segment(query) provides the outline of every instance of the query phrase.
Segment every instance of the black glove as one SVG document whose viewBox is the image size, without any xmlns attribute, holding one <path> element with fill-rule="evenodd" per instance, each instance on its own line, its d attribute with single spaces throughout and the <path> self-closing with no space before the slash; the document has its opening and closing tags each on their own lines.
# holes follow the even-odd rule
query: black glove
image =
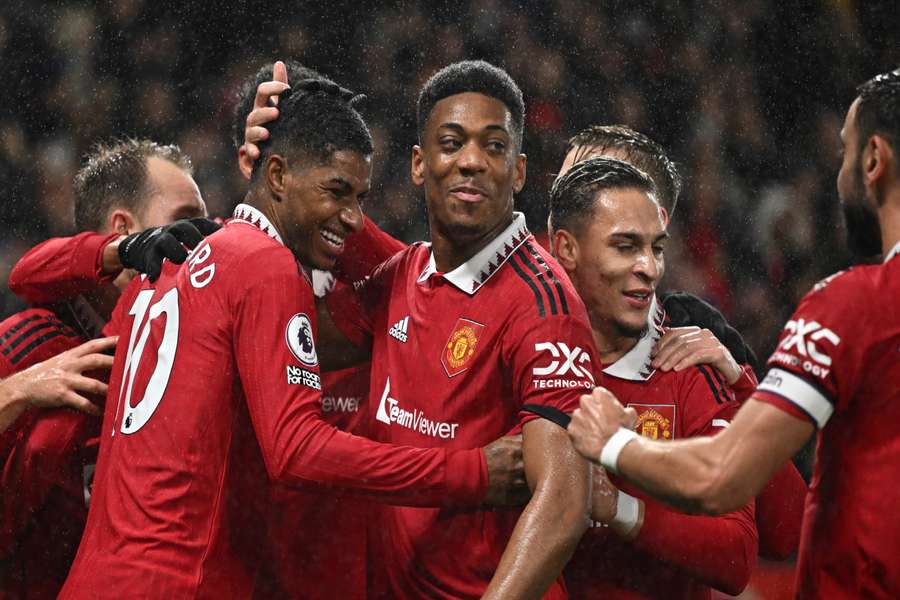
<svg viewBox="0 0 900 600">
<path fill-rule="evenodd" d="M 739 364 L 748 364 L 755 370 L 757 366 L 757 359 L 755 353 L 746 343 L 739 332 L 729 325 L 722 313 L 712 306 L 699 298 L 686 292 L 668 292 L 659 297 L 670 321 L 670 325 L 674 327 L 689 326 L 693 325 L 710 330 L 729 351 Z"/>
<path fill-rule="evenodd" d="M 119 243 L 118 252 L 122 265 L 148 275 L 150 281 L 155 281 L 160 276 L 163 260 L 167 259 L 177 264 L 183 263 L 189 253 L 184 248 L 193 249 L 207 236 L 221 228 L 220 225 L 211 220 L 203 218 L 195 218 L 176 221 L 166 226 L 150 228 L 128 236 Z"/>
</svg>

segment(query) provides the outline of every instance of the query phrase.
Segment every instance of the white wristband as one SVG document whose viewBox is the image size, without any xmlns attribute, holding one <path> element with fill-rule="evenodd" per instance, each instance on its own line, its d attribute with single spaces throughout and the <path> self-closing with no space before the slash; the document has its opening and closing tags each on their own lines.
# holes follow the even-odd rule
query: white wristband
<svg viewBox="0 0 900 600">
<path fill-rule="evenodd" d="M 610 525 L 615 527 L 624 534 L 630 533 L 638 523 L 640 503 L 638 499 L 620 490 L 619 489 L 617 503 L 617 510 L 613 519 L 611 520 Z"/>
<path fill-rule="evenodd" d="M 632 430 L 620 427 L 618 431 L 606 442 L 600 454 L 600 462 L 603 467 L 612 472 L 618 474 L 617 463 L 619 455 L 624 447 L 631 441 L 640 436 Z"/>
</svg>

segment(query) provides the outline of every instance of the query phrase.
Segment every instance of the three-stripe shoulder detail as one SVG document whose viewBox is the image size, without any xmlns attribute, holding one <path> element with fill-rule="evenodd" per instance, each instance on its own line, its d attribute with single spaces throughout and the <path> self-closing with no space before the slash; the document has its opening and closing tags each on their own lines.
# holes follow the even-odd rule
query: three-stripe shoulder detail
<svg viewBox="0 0 900 600">
<path fill-rule="evenodd" d="M 10 364 L 14 366 L 34 350 L 46 342 L 58 337 L 78 338 L 78 335 L 55 316 L 35 315 L 24 319 L 14 325 L 0 336 L 0 354 L 8 358 Z"/>
<path fill-rule="evenodd" d="M 551 315 L 569 315 L 569 304 L 561 283 L 545 260 L 530 242 L 526 242 L 513 253 L 509 262 L 518 277 L 522 279 L 533 293 L 537 310 L 540 317 Z"/>
</svg>

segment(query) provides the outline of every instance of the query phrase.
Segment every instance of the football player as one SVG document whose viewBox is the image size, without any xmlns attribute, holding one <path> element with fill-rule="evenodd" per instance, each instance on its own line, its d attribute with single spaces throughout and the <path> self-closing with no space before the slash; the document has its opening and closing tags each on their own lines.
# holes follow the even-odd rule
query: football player
<svg viewBox="0 0 900 600">
<path fill-rule="evenodd" d="M 900 134 L 900 69 L 879 75 L 861 86 L 847 113 L 841 135 L 844 151 L 837 186 L 847 223 L 850 246 L 861 256 L 883 255 L 881 264 L 854 267 L 819 282 L 802 300 L 788 323 L 768 364 L 769 373 L 726 430 L 714 437 L 663 443 L 639 437 L 633 430 L 635 410 L 624 408 L 608 390 L 600 388 L 584 398 L 568 429 L 580 452 L 650 493 L 684 509 L 713 514 L 732 510 L 758 493 L 769 478 L 818 430 L 817 462 L 809 494 L 798 562 L 798 598 L 892 598 L 900 596 L 900 574 L 894 564 L 900 552 L 900 518 L 889 507 L 897 494 L 890 485 L 900 453 L 897 437 L 883 424 L 892 420 L 900 403 L 900 313 L 890 299 L 896 297 L 900 280 L 900 169 L 897 145 Z M 884 299 L 874 310 L 873 300 Z"/>
</svg>

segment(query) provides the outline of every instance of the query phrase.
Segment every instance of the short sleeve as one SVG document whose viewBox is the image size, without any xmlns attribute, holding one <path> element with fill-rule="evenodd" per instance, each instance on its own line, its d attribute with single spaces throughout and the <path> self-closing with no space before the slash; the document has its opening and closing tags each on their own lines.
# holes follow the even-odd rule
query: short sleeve
<svg viewBox="0 0 900 600">
<path fill-rule="evenodd" d="M 715 434 L 729 426 L 740 405 L 735 399 L 733 392 L 715 368 L 704 365 L 700 365 L 686 372 L 680 395 L 682 399 L 682 417 L 684 421 L 684 437 L 690 437 Z"/>
<path fill-rule="evenodd" d="M 536 312 L 513 316 L 507 340 L 506 357 L 511 375 L 514 395 L 520 405 L 533 404 L 551 407 L 569 414 L 576 409 L 581 395 L 590 392 L 597 383 L 594 375 L 601 372 L 586 316 L 567 314 L 541 316 Z M 523 422 L 535 417 L 530 413 L 522 418 Z M 574 310 L 578 305 L 571 303 Z"/>
<path fill-rule="evenodd" d="M 855 311 L 853 315 L 848 315 L 846 309 L 850 284 L 847 273 L 823 289 L 815 289 L 804 298 L 782 331 L 777 347 L 768 362 L 768 372 L 758 389 L 756 397 L 794 414 L 799 411 L 820 429 L 826 425 L 834 412 L 840 408 L 838 399 L 851 397 L 850 382 L 857 381 L 865 346 L 866 311 Z"/>
</svg>

